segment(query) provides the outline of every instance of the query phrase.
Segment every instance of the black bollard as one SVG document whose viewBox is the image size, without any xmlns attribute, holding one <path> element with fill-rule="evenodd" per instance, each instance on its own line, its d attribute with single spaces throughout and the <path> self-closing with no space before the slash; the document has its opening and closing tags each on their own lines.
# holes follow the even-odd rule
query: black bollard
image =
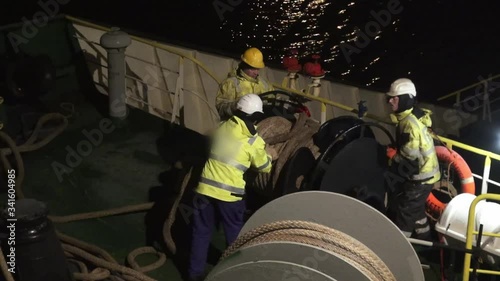
<svg viewBox="0 0 500 281">
<path fill-rule="evenodd" d="M 8 267 L 16 281 L 74 281 L 72 274 L 69 269 L 62 247 L 57 237 L 51 221 L 47 218 L 48 210 L 44 203 L 31 199 L 21 199 L 15 201 L 15 205 L 10 202 L 7 207 L 3 210 L 1 218 L 0 238 L 2 250 Z"/>
</svg>

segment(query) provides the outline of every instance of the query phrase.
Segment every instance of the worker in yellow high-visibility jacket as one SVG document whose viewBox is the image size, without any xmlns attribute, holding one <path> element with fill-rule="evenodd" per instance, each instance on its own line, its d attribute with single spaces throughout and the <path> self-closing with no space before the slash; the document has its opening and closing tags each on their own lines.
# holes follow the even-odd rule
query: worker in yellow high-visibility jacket
<svg viewBox="0 0 500 281">
<path fill-rule="evenodd" d="M 262 51 L 254 47 L 253 47 L 248 49 L 242 54 L 240 63 L 237 69 L 234 70 L 229 73 L 227 78 L 219 85 L 219 89 L 216 98 L 216 108 L 222 121 L 232 116 L 235 110 L 237 101 L 240 97 L 250 93 L 260 94 L 274 90 L 273 86 L 267 81 L 259 76 L 259 71 L 265 67 Z"/>
<path fill-rule="evenodd" d="M 397 148 L 388 148 L 387 153 L 392 162 L 393 170 L 400 177 L 402 184 L 399 188 L 394 188 L 399 191 L 396 200 L 395 223 L 407 237 L 413 236 L 418 239 L 431 240 L 431 234 L 430 227 L 425 210 L 426 200 L 432 190 L 434 183 L 440 180 L 440 169 L 433 138 L 429 132 L 431 126 L 430 111 L 415 107 L 416 88 L 413 82 L 406 78 L 400 78 L 393 82 L 387 95 L 387 99 L 393 112 L 390 117 L 397 123 L 396 132 Z M 389 183 L 395 185 L 399 181 L 392 181 Z"/>
<path fill-rule="evenodd" d="M 227 245 L 233 244 L 244 224 L 244 214 L 246 210 L 245 202 L 243 198 L 245 194 L 245 181 L 243 175 L 247 169 L 252 168 L 260 172 L 269 173 L 272 167 L 272 159 L 276 157 L 274 150 L 266 148 L 266 144 L 256 131 L 255 123 L 262 111 L 262 100 L 256 94 L 247 94 L 238 100 L 234 114 L 229 120 L 222 122 L 213 134 L 210 155 L 203 169 L 199 183 L 195 190 L 196 202 L 203 202 L 197 205 L 193 214 L 192 225 L 193 234 L 191 248 L 190 263 L 188 272 L 190 280 L 203 280 L 205 267 L 212 231 L 216 224 L 216 217 L 221 220 Z"/>
</svg>

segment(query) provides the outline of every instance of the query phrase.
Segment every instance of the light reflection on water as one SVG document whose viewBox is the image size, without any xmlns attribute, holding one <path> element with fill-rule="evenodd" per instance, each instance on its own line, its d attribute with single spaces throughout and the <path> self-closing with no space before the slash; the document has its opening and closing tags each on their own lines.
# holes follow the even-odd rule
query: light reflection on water
<svg viewBox="0 0 500 281">
<path fill-rule="evenodd" d="M 400 19 L 386 11 L 366 10 L 366 4 L 359 7 L 355 1 L 338 1 L 334 2 L 322 0 L 311 1 L 299 0 L 285 0 L 283 1 L 253 1 L 249 6 L 248 12 L 241 13 L 236 17 L 230 18 L 222 24 L 221 29 L 228 31 L 233 42 L 243 43 L 247 45 L 261 46 L 268 61 L 279 63 L 287 51 L 291 49 L 297 49 L 302 58 L 307 58 L 312 54 L 319 53 L 323 59 L 325 69 L 329 71 L 331 76 L 343 79 L 354 80 L 365 86 L 369 86 L 382 78 L 378 76 L 367 73 L 384 59 L 371 49 L 378 49 L 383 52 L 387 52 L 382 41 L 384 34 L 397 32 Z M 259 42 L 258 37 L 266 39 Z"/>
<path fill-rule="evenodd" d="M 261 46 L 268 61 L 278 64 L 289 49 L 296 48 L 303 58 L 319 52 L 329 76 L 337 80 L 341 80 L 362 86 L 374 87 L 375 90 L 387 89 L 389 84 L 395 79 L 406 76 L 417 82 L 422 97 L 434 101 L 438 97 L 475 82 L 478 75 L 496 74 L 492 59 L 499 61 L 498 56 L 491 56 L 487 59 L 471 58 L 482 54 L 485 47 L 492 52 L 495 39 L 486 45 L 466 39 L 478 30 L 471 28 L 461 17 L 464 12 L 450 14 L 450 5 L 441 1 L 430 3 L 417 3 L 413 1 L 401 1 L 402 12 L 390 15 L 384 24 L 384 18 L 377 20 L 374 15 L 382 15 L 387 8 L 388 1 L 329 1 L 282 0 L 270 1 L 258 0 L 249 2 L 250 10 L 242 7 L 240 12 L 233 12 L 222 25 L 221 29 L 228 33 L 235 45 Z M 379 28 L 368 36 L 368 40 L 361 35 L 374 21 L 379 23 Z M 345 44 L 355 47 L 354 51 L 347 60 Z M 462 26 L 469 30 L 461 32 Z M 484 12 L 482 18 L 488 18 Z"/>
</svg>

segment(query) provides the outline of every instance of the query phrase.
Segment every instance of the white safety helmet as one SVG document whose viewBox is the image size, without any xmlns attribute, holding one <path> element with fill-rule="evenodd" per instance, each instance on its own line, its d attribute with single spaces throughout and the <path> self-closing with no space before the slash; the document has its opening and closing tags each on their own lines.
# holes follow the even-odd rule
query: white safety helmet
<svg viewBox="0 0 500 281">
<path fill-rule="evenodd" d="M 256 112 L 263 113 L 263 103 L 261 99 L 258 95 L 254 94 L 249 94 L 242 96 L 238 101 L 236 107 L 239 110 L 249 115 L 251 115 Z"/>
<path fill-rule="evenodd" d="M 387 95 L 393 97 L 408 94 L 413 98 L 416 96 L 416 88 L 414 84 L 410 79 L 406 78 L 402 78 L 395 80 L 391 85 L 390 90 L 387 94 Z"/>
</svg>

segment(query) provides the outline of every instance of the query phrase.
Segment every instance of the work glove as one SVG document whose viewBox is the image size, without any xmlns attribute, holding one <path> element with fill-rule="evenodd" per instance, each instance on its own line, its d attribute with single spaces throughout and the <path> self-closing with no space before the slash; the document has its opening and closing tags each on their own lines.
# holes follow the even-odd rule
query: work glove
<svg viewBox="0 0 500 281">
<path fill-rule="evenodd" d="M 397 151 L 398 150 L 390 146 L 388 146 L 386 152 L 387 157 L 390 159 L 391 159 L 396 155 Z"/>
<path fill-rule="evenodd" d="M 268 155 L 271 156 L 271 157 L 273 161 L 277 159 L 278 158 L 278 154 L 276 150 L 274 148 L 270 146 L 266 146 L 266 148 L 265 149 Z"/>
<path fill-rule="evenodd" d="M 397 149 L 393 147 L 389 146 L 386 149 L 386 155 L 388 159 L 388 166 L 392 166 L 393 162 L 393 159 L 397 153 Z"/>
</svg>

